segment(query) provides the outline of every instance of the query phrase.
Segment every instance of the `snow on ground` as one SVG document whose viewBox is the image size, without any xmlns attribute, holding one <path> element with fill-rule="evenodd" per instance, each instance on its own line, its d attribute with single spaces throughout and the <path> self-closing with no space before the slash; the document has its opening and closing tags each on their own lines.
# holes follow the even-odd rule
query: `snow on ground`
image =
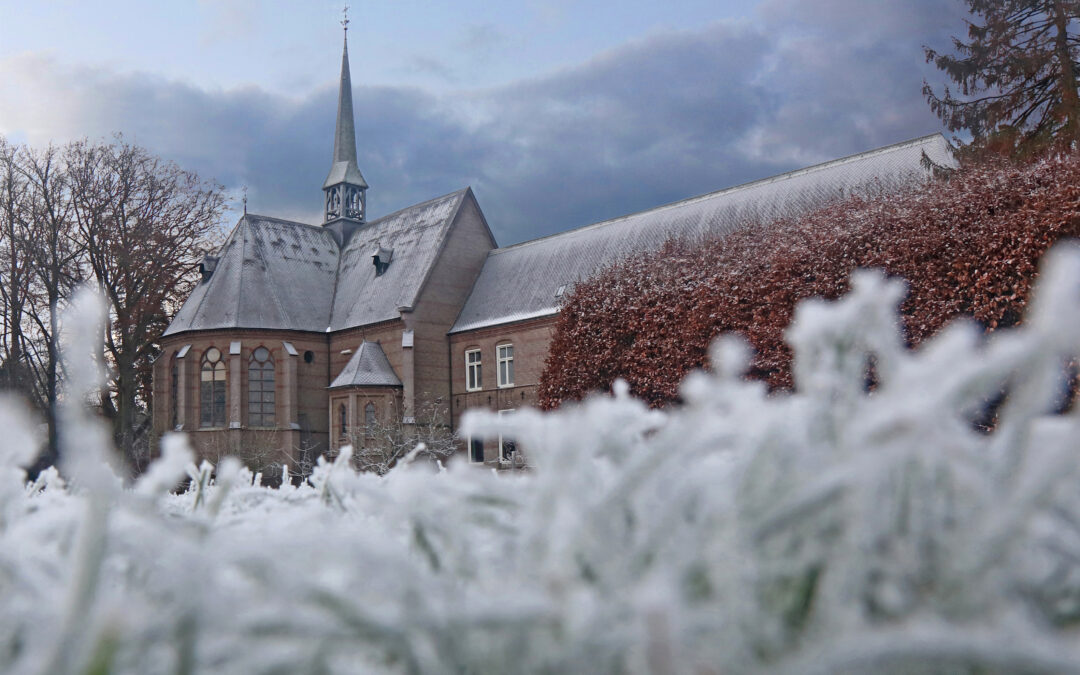
<svg viewBox="0 0 1080 675">
<path fill-rule="evenodd" d="M 894 317 L 902 285 L 864 271 L 844 300 L 803 303 L 788 336 L 796 354 L 797 394 L 774 396 L 739 378 L 748 356 L 742 343 L 722 338 L 713 349 L 714 374 L 695 373 L 683 384 L 685 406 L 665 412 L 649 410 L 624 390 L 546 415 L 526 411 L 511 417 L 471 415 L 466 432 L 513 435 L 528 452 L 535 471 L 501 475 L 454 461 L 443 472 L 403 465 L 382 478 L 350 470 L 347 454 L 320 464 L 305 486 L 268 489 L 237 463 L 196 467 L 183 437 L 166 438 L 162 458 L 130 489 L 106 469 L 105 433 L 90 416 L 68 410 L 65 481 L 51 469 L 31 485 L 16 465 L 28 461 L 36 444 L 33 423 L 10 401 L 0 413 L 0 673 L 599 673 L 1080 672 L 1080 505 L 1077 414 L 1049 415 L 1060 402 L 1063 360 L 1080 352 L 1080 251 L 1057 249 L 1023 327 L 984 340 L 973 325 L 956 325 L 914 354 L 903 347 Z M 1006 382 L 1009 394 L 994 433 L 978 433 L 970 421 Z M 96 308 L 88 303 L 68 321 L 76 335 L 95 335 Z M 74 392 L 91 390 L 98 375 L 89 365 L 72 370 Z M 866 367 L 871 355 L 878 386 L 866 393 Z M 73 365 L 91 363 L 77 343 L 69 347 Z M 192 487 L 179 495 L 169 491 L 186 474 Z"/>
</svg>

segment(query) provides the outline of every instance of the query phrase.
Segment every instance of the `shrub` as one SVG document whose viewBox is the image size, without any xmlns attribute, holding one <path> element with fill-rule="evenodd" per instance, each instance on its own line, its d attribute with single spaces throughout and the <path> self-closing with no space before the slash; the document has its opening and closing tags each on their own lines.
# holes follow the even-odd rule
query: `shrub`
<svg viewBox="0 0 1080 675">
<path fill-rule="evenodd" d="M 546 365 L 539 388 L 539 403 L 548 409 L 596 390 L 609 390 L 616 377 L 626 379 L 633 393 L 657 407 L 677 399 L 680 380 L 693 369 L 707 365 L 707 346 L 720 333 L 735 332 L 747 338 L 756 353 L 748 375 L 766 381 L 772 390 L 791 387 L 791 353 L 782 338 L 798 301 L 809 297 L 836 298 L 848 290 L 848 275 L 857 267 L 876 267 L 908 281 L 908 293 L 901 307 L 901 323 L 909 345 L 918 345 L 957 316 L 972 316 L 988 331 L 1017 324 L 1025 308 L 1040 256 L 1058 239 L 1080 235 L 1080 155 L 1074 153 L 1021 165 L 991 162 L 965 168 L 948 179 L 902 193 L 842 201 L 798 220 L 748 226 L 735 233 L 701 243 L 669 242 L 661 253 L 642 255 L 608 268 L 570 292 L 559 318 Z"/>
</svg>

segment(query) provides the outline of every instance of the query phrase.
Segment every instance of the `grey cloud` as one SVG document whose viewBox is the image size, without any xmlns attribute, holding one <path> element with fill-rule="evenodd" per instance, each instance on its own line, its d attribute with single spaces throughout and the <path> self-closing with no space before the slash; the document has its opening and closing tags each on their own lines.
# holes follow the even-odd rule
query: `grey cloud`
<svg viewBox="0 0 1080 675">
<path fill-rule="evenodd" d="M 773 31 L 786 37 L 776 53 L 766 84 L 780 104 L 772 121 L 763 126 L 754 151 L 800 164 L 858 151 L 941 129 L 940 123 L 929 110 L 920 93 L 924 77 L 933 82 L 938 74 L 923 62 L 924 44 L 948 45 L 950 35 L 964 30 L 962 3 L 945 0 L 913 0 L 902 2 L 866 2 L 862 0 L 819 0 L 809 3 L 796 0 L 770 0 L 760 9 Z"/>
<path fill-rule="evenodd" d="M 923 134 L 940 128 L 919 95 L 921 44 L 935 38 L 935 2 L 919 0 L 899 15 L 848 0 L 823 0 L 822 11 L 808 12 L 793 0 L 774 0 L 764 6 L 762 26 L 715 24 L 699 30 L 657 34 L 544 77 L 487 90 L 436 95 L 418 88 L 356 87 L 354 97 L 361 168 L 370 184 L 369 211 L 375 216 L 472 184 L 500 243 L 513 243 L 780 172 L 804 164 Z M 320 188 L 330 158 L 337 89 L 329 73 L 324 87 L 296 99 L 253 88 L 217 92 L 148 76 L 61 67 L 45 59 L 0 63 L 0 78 L 17 75 L 19 91 L 41 100 L 65 105 L 22 105 L 0 96 L 0 130 L 29 130 L 29 141 L 106 136 L 117 129 L 145 146 L 235 190 L 248 184 L 252 211 L 316 222 L 321 204 Z"/>
<path fill-rule="evenodd" d="M 551 76 L 490 92 L 486 102 L 493 112 L 488 130 L 506 149 L 484 173 L 497 208 L 509 212 L 516 208 L 524 214 L 506 223 L 506 233 L 514 240 L 545 234 L 728 185 L 739 180 L 748 169 L 732 148 L 766 111 L 769 103 L 753 79 L 768 51 L 768 41 L 756 30 L 717 25 L 696 33 L 668 33 L 600 56 L 581 66 Z M 767 161 L 749 169 L 768 172 Z"/>
</svg>

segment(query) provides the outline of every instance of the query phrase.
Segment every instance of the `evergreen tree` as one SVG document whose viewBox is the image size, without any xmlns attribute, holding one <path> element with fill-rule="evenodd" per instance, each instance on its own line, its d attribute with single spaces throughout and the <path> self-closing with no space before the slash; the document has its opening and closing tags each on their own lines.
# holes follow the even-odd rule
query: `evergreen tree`
<svg viewBox="0 0 1080 675">
<path fill-rule="evenodd" d="M 968 42 L 953 37 L 954 54 L 943 54 L 929 47 L 925 48 L 927 61 L 932 62 L 957 84 L 959 98 L 946 86 L 940 97 L 925 80 L 923 91 L 932 109 L 952 131 L 967 130 L 972 134 L 972 147 L 1022 157 L 1054 144 L 1072 148 L 1080 142 L 1080 100 L 1077 89 L 1077 75 L 1080 70 L 1080 0 L 965 0 L 973 17 L 968 23 Z"/>
</svg>

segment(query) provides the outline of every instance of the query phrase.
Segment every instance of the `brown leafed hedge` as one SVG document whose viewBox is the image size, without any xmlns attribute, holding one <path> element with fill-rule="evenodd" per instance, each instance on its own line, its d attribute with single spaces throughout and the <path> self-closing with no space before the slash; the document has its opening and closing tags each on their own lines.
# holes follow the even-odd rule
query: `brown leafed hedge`
<svg viewBox="0 0 1080 675">
<path fill-rule="evenodd" d="M 773 390 L 791 387 L 791 355 L 782 338 L 798 300 L 814 296 L 834 298 L 846 292 L 850 272 L 857 267 L 875 267 L 907 280 L 910 289 L 901 310 L 907 340 L 914 347 L 956 316 L 972 316 L 990 331 L 1020 321 L 1041 255 L 1058 239 L 1080 236 L 1080 155 L 1074 153 L 1020 165 L 986 163 L 965 168 L 950 177 L 904 193 L 843 201 L 797 220 L 762 224 L 695 245 L 670 241 L 662 251 L 631 258 L 578 285 L 567 298 L 559 318 L 539 390 L 540 405 L 549 408 L 597 390 L 608 390 L 617 376 L 628 380 L 632 392 L 656 407 L 678 399 L 678 384 L 690 370 L 707 365 L 707 348 L 714 337 L 727 331 L 742 334 L 757 351 L 749 376 L 766 381 Z"/>
</svg>

